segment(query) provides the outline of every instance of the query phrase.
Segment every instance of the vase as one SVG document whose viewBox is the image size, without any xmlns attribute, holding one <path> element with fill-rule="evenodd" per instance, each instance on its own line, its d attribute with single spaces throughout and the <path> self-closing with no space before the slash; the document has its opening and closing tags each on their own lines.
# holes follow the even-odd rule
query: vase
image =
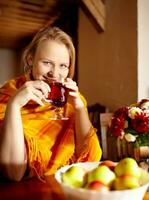
<svg viewBox="0 0 149 200">
<path fill-rule="evenodd" d="M 117 158 L 118 160 L 122 159 L 126 157 L 133 157 L 133 159 L 135 155 L 134 152 L 134 146 L 133 142 L 129 142 L 125 140 L 125 138 L 122 139 L 118 138 L 117 139 L 117 146 L 116 144 L 117 148 Z"/>
<path fill-rule="evenodd" d="M 117 156 L 118 160 L 119 160 L 125 157 L 131 157 L 135 159 L 138 163 L 143 161 L 144 162 L 148 162 L 149 164 L 149 146 L 144 145 L 140 146 L 136 145 L 136 143 L 134 142 L 129 142 L 125 140 L 127 139 L 123 138 L 124 139 L 117 138 Z"/>
<path fill-rule="evenodd" d="M 140 137 L 137 137 L 135 142 L 134 145 L 134 156 L 138 162 L 148 162 L 149 158 L 149 134 L 142 134 L 140 135 L 138 136 Z"/>
</svg>

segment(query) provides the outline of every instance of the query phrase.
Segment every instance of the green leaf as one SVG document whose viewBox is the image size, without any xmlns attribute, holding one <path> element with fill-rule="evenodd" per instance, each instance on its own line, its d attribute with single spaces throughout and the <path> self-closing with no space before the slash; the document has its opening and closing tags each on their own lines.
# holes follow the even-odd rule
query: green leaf
<svg viewBox="0 0 149 200">
<path fill-rule="evenodd" d="M 149 133 L 147 134 L 139 134 L 139 135 L 136 139 L 134 146 L 136 147 L 145 146 L 149 146 Z"/>
</svg>

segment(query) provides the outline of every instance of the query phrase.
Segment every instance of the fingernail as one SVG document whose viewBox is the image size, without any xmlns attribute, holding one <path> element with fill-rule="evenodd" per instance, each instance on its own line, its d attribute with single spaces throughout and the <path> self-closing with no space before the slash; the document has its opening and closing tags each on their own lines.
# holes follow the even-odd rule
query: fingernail
<svg viewBox="0 0 149 200">
<path fill-rule="evenodd" d="M 51 89 L 48 85 L 48 92 L 51 92 Z"/>
</svg>

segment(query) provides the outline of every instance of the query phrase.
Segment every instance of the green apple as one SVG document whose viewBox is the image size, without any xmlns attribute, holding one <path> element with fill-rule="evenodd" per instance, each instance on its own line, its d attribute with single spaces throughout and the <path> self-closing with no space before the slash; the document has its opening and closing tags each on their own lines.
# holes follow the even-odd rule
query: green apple
<svg viewBox="0 0 149 200">
<path fill-rule="evenodd" d="M 114 171 L 116 175 L 117 176 L 121 176 L 125 174 L 135 176 L 139 178 L 141 174 L 141 172 L 140 168 L 137 163 L 135 159 L 127 157 L 128 158 L 125 158 L 119 161 L 119 162 L 116 166 L 114 170 Z"/>
<path fill-rule="evenodd" d="M 110 187 L 109 187 L 101 182 L 102 181 L 96 180 L 94 181 L 93 181 L 88 184 L 87 184 L 85 188 L 90 190 L 103 191 L 109 191 L 110 189 Z"/>
<path fill-rule="evenodd" d="M 82 187 L 84 184 L 84 177 L 86 173 L 85 169 L 80 166 L 73 166 L 69 168 L 66 172 L 62 173 L 61 178 L 62 178 L 62 182 L 71 187 L 78 188 Z"/>
<path fill-rule="evenodd" d="M 101 165 L 99 166 L 88 173 L 87 178 L 87 183 L 89 183 L 93 181 L 97 180 L 101 182 L 106 185 L 110 186 L 115 178 L 116 178 L 115 173 L 106 166 L 105 165 Z"/>
<path fill-rule="evenodd" d="M 114 182 L 113 186 L 115 190 L 120 190 L 131 189 L 136 188 L 140 186 L 139 181 L 139 180 L 136 176 L 130 175 L 123 175 L 118 177 L 117 177 Z"/>
</svg>

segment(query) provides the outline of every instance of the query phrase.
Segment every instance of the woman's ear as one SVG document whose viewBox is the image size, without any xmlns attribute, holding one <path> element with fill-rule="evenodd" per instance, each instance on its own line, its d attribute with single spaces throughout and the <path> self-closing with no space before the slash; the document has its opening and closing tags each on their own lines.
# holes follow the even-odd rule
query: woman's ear
<svg viewBox="0 0 149 200">
<path fill-rule="evenodd" d="M 30 54 L 27 58 L 27 62 L 29 66 L 33 66 L 33 59 L 31 55 Z"/>
</svg>

